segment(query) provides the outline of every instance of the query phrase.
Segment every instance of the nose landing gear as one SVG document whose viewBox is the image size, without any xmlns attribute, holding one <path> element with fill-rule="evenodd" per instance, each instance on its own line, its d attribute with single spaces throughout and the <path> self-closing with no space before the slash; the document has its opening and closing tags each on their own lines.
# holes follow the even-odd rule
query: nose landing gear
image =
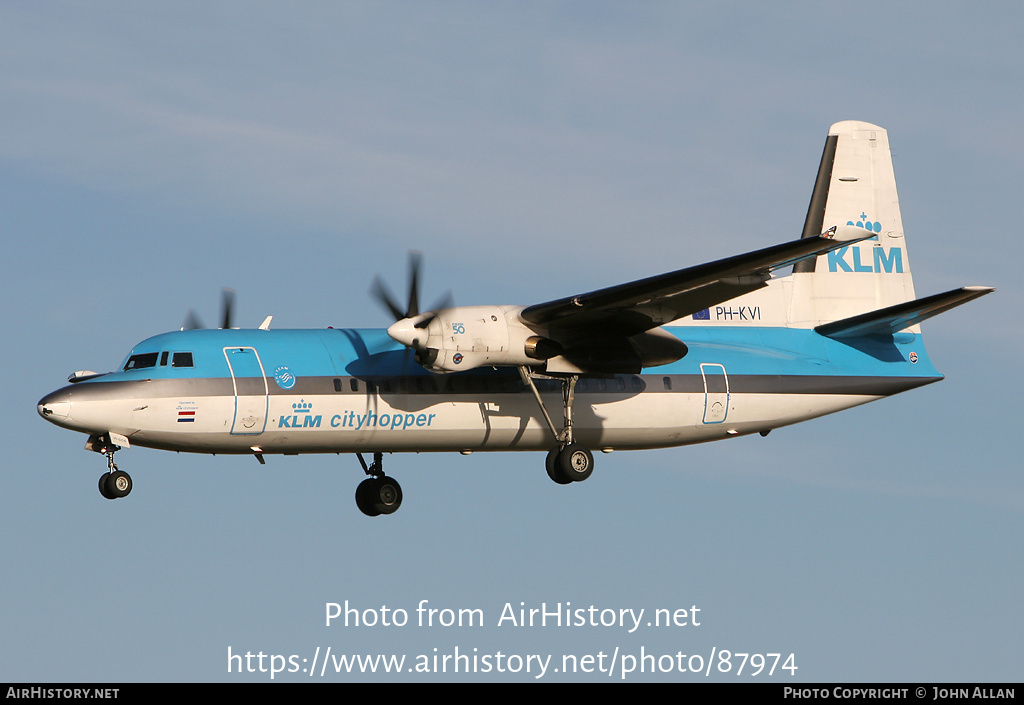
<svg viewBox="0 0 1024 705">
<path fill-rule="evenodd" d="M 100 451 L 107 457 L 108 469 L 99 479 L 98 488 L 101 495 L 107 499 L 115 499 L 127 496 L 132 491 L 132 481 L 129 474 L 118 469 L 113 458 L 118 446 L 106 445 Z"/>
</svg>

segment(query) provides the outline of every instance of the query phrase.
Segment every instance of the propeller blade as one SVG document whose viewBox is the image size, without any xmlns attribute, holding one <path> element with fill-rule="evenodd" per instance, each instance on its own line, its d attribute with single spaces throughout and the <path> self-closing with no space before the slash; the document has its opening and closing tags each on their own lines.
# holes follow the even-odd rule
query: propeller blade
<svg viewBox="0 0 1024 705">
<path fill-rule="evenodd" d="M 451 290 L 447 290 L 428 310 L 439 312 L 454 307 L 454 298 Z"/>
<path fill-rule="evenodd" d="M 422 267 L 422 253 L 412 250 L 409 254 L 409 290 L 407 302 L 404 311 L 379 275 L 375 276 L 370 289 L 371 295 L 376 299 L 389 311 L 396 321 L 416 316 L 420 313 L 419 306 L 419 288 L 420 274 Z"/>
<path fill-rule="evenodd" d="M 412 317 L 419 314 L 419 307 L 418 303 L 419 297 L 419 278 L 422 262 L 422 253 L 415 251 L 411 251 L 409 255 L 409 267 L 410 271 L 409 278 L 409 297 L 405 317 Z"/>
<path fill-rule="evenodd" d="M 232 328 L 233 311 L 235 295 L 235 291 L 225 287 L 222 291 L 222 329 L 228 329 Z"/>
<path fill-rule="evenodd" d="M 226 329 L 232 328 L 235 293 L 234 289 L 224 288 L 222 291 L 222 305 L 221 328 Z M 181 330 L 193 330 L 206 328 L 193 309 L 189 309 L 182 325 Z"/>
<path fill-rule="evenodd" d="M 181 330 L 195 330 L 204 328 L 204 326 L 196 313 L 190 308 L 182 325 Z"/>
<path fill-rule="evenodd" d="M 403 312 L 396 303 L 390 291 L 379 276 L 375 276 L 370 289 L 371 295 L 389 311 L 396 321 L 405 317 Z"/>
<path fill-rule="evenodd" d="M 431 322 L 444 310 L 452 307 L 454 303 L 452 292 L 449 290 L 428 310 L 431 314 L 423 318 L 414 324 L 416 328 L 426 329 Z"/>
</svg>

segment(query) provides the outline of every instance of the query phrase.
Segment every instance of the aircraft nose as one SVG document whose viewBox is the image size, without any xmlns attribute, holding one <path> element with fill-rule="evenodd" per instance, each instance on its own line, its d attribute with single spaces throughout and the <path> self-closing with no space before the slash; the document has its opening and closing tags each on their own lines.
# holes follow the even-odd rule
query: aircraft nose
<svg viewBox="0 0 1024 705">
<path fill-rule="evenodd" d="M 71 411 L 71 402 L 69 393 L 62 390 L 58 390 L 47 395 L 40 400 L 37 405 L 37 411 L 42 418 L 55 423 L 65 420 L 70 417 Z"/>
</svg>

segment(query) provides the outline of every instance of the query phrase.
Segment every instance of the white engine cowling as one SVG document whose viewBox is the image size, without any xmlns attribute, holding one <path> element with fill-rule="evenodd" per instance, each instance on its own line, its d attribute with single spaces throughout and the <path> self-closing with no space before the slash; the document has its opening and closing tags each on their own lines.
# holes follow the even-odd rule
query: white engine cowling
<svg viewBox="0 0 1024 705">
<path fill-rule="evenodd" d="M 439 312 L 430 312 L 399 321 L 388 329 L 389 336 L 417 351 L 421 364 L 435 372 L 455 372 L 483 366 L 513 366 L 541 364 L 546 358 L 558 354 L 560 346 L 542 338 L 518 320 L 519 307 L 487 306 L 447 308 Z"/>
</svg>

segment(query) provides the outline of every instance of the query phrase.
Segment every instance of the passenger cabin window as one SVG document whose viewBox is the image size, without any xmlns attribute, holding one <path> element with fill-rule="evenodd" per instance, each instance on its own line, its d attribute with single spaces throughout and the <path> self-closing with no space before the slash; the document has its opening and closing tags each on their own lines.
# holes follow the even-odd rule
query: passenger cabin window
<svg viewBox="0 0 1024 705">
<path fill-rule="evenodd" d="M 131 355 L 123 368 L 124 371 L 155 367 L 157 363 L 158 352 Z"/>
<path fill-rule="evenodd" d="M 171 366 L 175 368 L 187 367 L 190 368 L 194 366 L 193 359 L 193 354 L 190 352 L 175 352 L 173 354 Z"/>
</svg>

